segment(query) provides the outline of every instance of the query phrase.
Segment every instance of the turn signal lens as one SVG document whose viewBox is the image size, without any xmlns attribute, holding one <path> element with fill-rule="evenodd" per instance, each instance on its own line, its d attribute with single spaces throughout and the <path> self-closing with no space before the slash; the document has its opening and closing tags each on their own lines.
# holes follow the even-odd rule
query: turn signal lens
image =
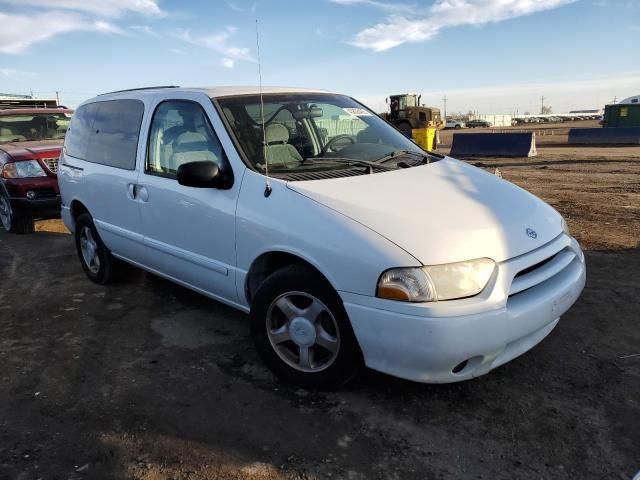
<svg viewBox="0 0 640 480">
<path fill-rule="evenodd" d="M 386 299 L 413 302 L 423 302 L 435 300 L 433 287 L 424 271 L 420 268 L 400 268 L 386 271 L 382 275 L 378 283 L 377 296 Z"/>
</svg>

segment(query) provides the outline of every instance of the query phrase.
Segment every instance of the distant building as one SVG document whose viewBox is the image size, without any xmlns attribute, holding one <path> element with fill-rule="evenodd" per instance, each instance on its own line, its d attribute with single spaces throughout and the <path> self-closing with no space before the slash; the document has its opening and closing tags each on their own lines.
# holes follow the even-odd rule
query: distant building
<svg viewBox="0 0 640 480">
<path fill-rule="evenodd" d="M 603 122 L 603 127 L 640 127 L 640 95 L 636 96 L 630 97 L 618 103 L 605 106 L 605 110 Z"/>
<path fill-rule="evenodd" d="M 503 114 L 477 114 L 479 115 L 474 115 L 469 119 L 474 120 L 482 120 L 491 123 L 492 127 L 508 127 L 512 126 L 512 116 Z"/>
<path fill-rule="evenodd" d="M 56 98 L 40 98 L 30 95 L 18 95 L 14 94 L 0 93 L 0 109 L 19 108 L 58 108 L 58 102 Z"/>
<path fill-rule="evenodd" d="M 569 114 L 584 115 L 601 115 L 603 110 L 599 109 L 588 109 L 586 110 L 573 110 L 569 112 Z"/>
</svg>

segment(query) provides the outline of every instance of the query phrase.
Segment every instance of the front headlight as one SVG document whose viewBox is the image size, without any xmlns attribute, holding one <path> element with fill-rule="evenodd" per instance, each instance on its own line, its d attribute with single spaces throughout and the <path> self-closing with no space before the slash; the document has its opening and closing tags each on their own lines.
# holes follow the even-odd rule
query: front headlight
<svg viewBox="0 0 640 480">
<path fill-rule="evenodd" d="M 571 235 L 569 227 L 565 219 L 563 218 L 562 217 L 561 223 L 563 232 L 568 236 L 571 237 Z"/>
<path fill-rule="evenodd" d="M 2 173 L 3 178 L 20 178 L 41 177 L 48 176 L 36 160 L 30 160 L 28 161 L 18 161 L 5 164 Z"/>
<path fill-rule="evenodd" d="M 383 273 L 379 279 L 376 295 L 381 298 L 410 302 L 426 302 L 464 298 L 476 295 L 484 289 L 489 281 L 495 268 L 495 262 L 487 258 L 440 265 L 419 267 L 391 269 Z"/>
</svg>

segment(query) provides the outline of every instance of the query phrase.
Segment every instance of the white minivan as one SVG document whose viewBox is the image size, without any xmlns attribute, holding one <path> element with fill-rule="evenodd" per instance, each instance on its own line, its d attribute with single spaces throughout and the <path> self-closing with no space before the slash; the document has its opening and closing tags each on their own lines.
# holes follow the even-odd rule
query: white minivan
<svg viewBox="0 0 640 480">
<path fill-rule="evenodd" d="M 582 292 L 585 281 L 585 256 L 560 215 L 540 199 L 510 183 L 463 162 L 423 150 L 366 107 L 350 97 L 322 91 L 291 88 L 194 88 L 158 87 L 115 92 L 96 97 L 78 106 L 67 133 L 58 173 L 64 222 L 74 234 L 81 265 L 90 279 L 103 285 L 113 280 L 120 262 L 127 262 L 248 313 L 255 345 L 267 364 L 283 379 L 308 387 L 336 387 L 351 379 L 362 365 L 391 375 L 422 382 L 454 382 L 482 375 L 529 350 L 549 333 Z"/>
</svg>

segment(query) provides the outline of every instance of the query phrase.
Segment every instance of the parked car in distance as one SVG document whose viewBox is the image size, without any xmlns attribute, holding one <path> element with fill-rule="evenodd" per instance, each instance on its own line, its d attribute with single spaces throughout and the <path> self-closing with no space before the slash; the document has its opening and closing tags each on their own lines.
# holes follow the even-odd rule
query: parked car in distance
<svg viewBox="0 0 640 480">
<path fill-rule="evenodd" d="M 488 128 L 492 126 L 493 125 L 489 122 L 484 120 L 475 119 L 477 120 L 470 120 L 466 122 L 466 126 L 469 128 L 475 128 L 479 127 L 484 128 Z"/>
<path fill-rule="evenodd" d="M 0 110 L 0 223 L 5 230 L 18 233 L 32 232 L 34 220 L 41 219 L 60 218 L 60 201 L 57 177 L 58 161 L 64 137 L 73 112 L 72 110 L 56 108 L 22 108 Z"/>
<path fill-rule="evenodd" d="M 237 87 L 194 89 L 165 87 L 122 91 L 96 97 L 78 106 L 65 140 L 59 171 L 63 222 L 73 232 L 80 262 L 88 278 L 102 285 L 114 280 L 120 261 L 130 263 L 248 313 L 253 340 L 263 359 L 280 378 L 307 387 L 336 387 L 350 380 L 362 365 L 393 375 L 421 382 L 455 382 L 482 375 L 529 350 L 551 332 L 582 291 L 585 280 L 584 255 L 558 212 L 536 197 L 514 185 L 467 163 L 422 150 L 372 111 L 348 96 L 306 89 Z M 425 205 L 445 206 L 425 213 Z"/>
<path fill-rule="evenodd" d="M 456 129 L 465 128 L 465 123 L 457 120 L 452 119 L 448 119 L 446 122 L 445 127 L 447 129 Z"/>
</svg>

